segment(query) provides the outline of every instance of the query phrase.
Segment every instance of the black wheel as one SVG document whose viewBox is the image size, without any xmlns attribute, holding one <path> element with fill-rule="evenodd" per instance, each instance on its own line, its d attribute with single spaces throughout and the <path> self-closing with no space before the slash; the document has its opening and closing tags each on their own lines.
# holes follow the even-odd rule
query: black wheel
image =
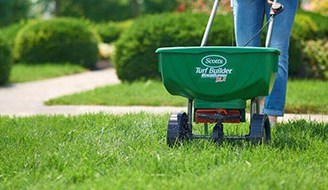
<svg viewBox="0 0 328 190">
<path fill-rule="evenodd" d="M 252 117 L 252 119 L 250 127 L 250 132 L 248 136 L 248 139 L 255 144 L 260 144 L 264 143 L 266 144 L 270 143 L 271 139 L 270 123 L 269 120 L 268 116 L 265 114 L 253 114 Z"/>
<path fill-rule="evenodd" d="M 167 133 L 167 144 L 172 147 L 173 146 L 180 143 L 184 140 L 190 138 L 192 134 L 191 129 L 188 124 L 188 115 L 185 113 L 179 113 L 177 114 L 172 114 L 168 124 Z"/>
<path fill-rule="evenodd" d="M 215 125 L 213 129 L 213 131 L 212 138 L 215 143 L 221 143 L 223 140 L 224 136 L 223 127 L 222 123 L 219 123 Z"/>
</svg>

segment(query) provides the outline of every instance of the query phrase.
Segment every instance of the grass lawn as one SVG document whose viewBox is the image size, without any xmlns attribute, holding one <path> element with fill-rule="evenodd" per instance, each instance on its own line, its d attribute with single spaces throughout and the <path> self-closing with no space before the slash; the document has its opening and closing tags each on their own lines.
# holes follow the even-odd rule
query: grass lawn
<svg viewBox="0 0 328 190">
<path fill-rule="evenodd" d="M 127 106 L 137 105 L 156 106 L 187 106 L 186 99 L 182 97 L 170 95 L 165 89 L 162 83 L 157 81 L 148 81 L 146 82 L 137 82 L 128 84 L 128 83 L 113 85 L 104 87 L 100 87 L 93 90 L 75 94 L 73 95 L 69 95 L 47 101 L 46 104 L 49 105 L 61 104 L 64 105 L 66 104 L 71 105 L 104 105 Z"/>
<path fill-rule="evenodd" d="M 9 81 L 11 82 L 9 83 L 16 83 L 32 81 L 46 79 L 50 78 L 79 73 L 86 71 L 86 69 L 78 65 L 68 64 L 56 64 L 47 63 L 43 64 L 34 65 L 28 64 L 30 65 L 24 64 L 14 64 L 12 68 Z"/>
<path fill-rule="evenodd" d="M 272 132 L 273 140 L 270 145 L 255 146 L 243 141 L 236 143 L 224 143 L 219 146 L 206 140 L 194 141 L 175 148 L 169 148 L 166 144 L 166 126 L 170 115 L 133 114 L 116 116 L 103 114 L 95 114 L 70 117 L 60 116 L 39 116 L 18 118 L 0 117 L 0 189 L 166 189 L 280 189 L 328 189 L 328 124 L 300 121 L 276 125 Z M 238 127 L 230 126 L 225 128 L 226 134 L 235 131 L 245 132 L 248 124 L 243 124 Z"/>
<path fill-rule="evenodd" d="M 178 96 L 173 96 L 168 93 L 161 82 L 151 81 L 145 82 L 138 82 L 130 84 L 121 84 L 99 88 L 89 91 L 61 97 L 47 101 L 46 104 L 51 105 L 59 104 L 66 105 L 113 105 L 124 106 L 135 105 L 158 106 L 187 106 L 186 99 Z M 311 80 L 307 81 L 303 80 L 300 81 L 296 80 L 290 80 L 288 84 L 287 95 L 286 112 L 291 113 L 313 113 L 328 114 L 328 100 L 327 96 L 328 92 L 328 81 L 315 81 Z"/>
<path fill-rule="evenodd" d="M 322 81 L 304 80 L 300 81 L 296 80 L 294 81 L 289 81 L 288 86 L 287 92 L 286 109 L 287 112 L 300 113 L 317 113 L 328 114 L 328 81 Z"/>
</svg>

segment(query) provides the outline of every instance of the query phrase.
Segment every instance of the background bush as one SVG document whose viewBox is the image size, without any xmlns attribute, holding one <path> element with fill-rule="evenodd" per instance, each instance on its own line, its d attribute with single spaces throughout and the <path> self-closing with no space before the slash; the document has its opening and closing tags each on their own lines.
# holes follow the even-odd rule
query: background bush
<svg viewBox="0 0 328 190">
<path fill-rule="evenodd" d="M 91 26 L 94 26 L 101 38 L 104 43 L 110 43 L 116 41 L 123 32 L 125 30 L 131 25 L 133 21 L 132 20 L 128 20 L 126 21 L 116 22 L 112 21 L 106 22 L 96 23 Z"/>
<path fill-rule="evenodd" d="M 94 67 L 98 58 L 98 49 L 97 44 L 99 40 L 99 36 L 86 24 L 82 21 L 74 19 L 64 18 L 57 19 L 48 20 L 32 22 L 21 29 L 17 35 L 15 42 L 15 57 L 16 61 L 28 63 L 38 63 L 49 62 L 56 63 L 69 62 L 75 64 L 79 64 L 85 67 L 90 68 Z"/>
<path fill-rule="evenodd" d="M 328 77 L 328 39 L 324 39 L 322 40 L 310 40 L 306 42 L 305 43 L 304 54 L 305 60 L 304 60 L 307 66 L 310 67 L 309 72 L 310 76 L 307 76 L 313 78 L 327 79 Z"/>
<path fill-rule="evenodd" d="M 199 46 L 209 16 L 205 14 L 192 14 L 184 13 L 182 14 L 165 14 L 142 17 L 134 22 L 130 28 L 124 32 L 115 45 L 116 45 L 115 65 L 118 76 L 122 81 L 131 81 L 143 79 L 150 79 L 159 78 L 159 74 L 157 68 L 157 55 L 154 53 L 157 48 L 162 47 L 187 46 Z M 312 39 L 319 39 L 328 35 L 328 21 L 325 17 L 312 13 L 302 12 L 298 12 L 295 21 L 294 27 L 291 38 L 290 47 L 289 72 L 291 77 L 303 77 L 307 75 L 304 68 L 306 63 L 304 60 L 309 58 L 310 54 L 304 54 L 304 50 L 305 42 Z M 232 45 L 233 23 L 232 15 L 218 15 L 213 25 L 209 39 L 208 45 Z"/>
<path fill-rule="evenodd" d="M 4 39 L 8 42 L 10 46 L 14 46 L 14 43 L 16 36 L 20 29 L 24 27 L 27 23 L 27 21 L 20 21 L 22 22 L 15 23 L 7 26 L 0 29 L 0 33 L 3 35 Z"/>
<path fill-rule="evenodd" d="M 12 61 L 10 47 L 8 43 L 4 39 L 1 35 L 0 37 L 0 85 L 4 84 L 8 82 L 11 68 Z"/>
<path fill-rule="evenodd" d="M 155 53 L 156 49 L 160 47 L 179 46 L 199 46 L 201 42 L 202 36 L 204 31 L 204 27 L 207 23 L 208 15 L 202 14 L 194 14 L 184 13 L 182 14 L 164 14 L 144 17 L 135 21 L 129 29 L 125 31 L 116 43 L 115 64 L 117 74 L 120 79 L 124 81 L 131 81 L 145 79 L 150 79 L 159 78 L 159 74 L 157 71 L 157 56 Z M 209 39 L 208 45 L 231 45 L 232 41 L 232 37 L 231 33 L 233 29 L 233 24 L 231 15 L 227 16 L 222 16 L 220 15 L 215 19 L 220 21 L 220 24 L 214 24 Z"/>
<path fill-rule="evenodd" d="M 299 78 L 308 77 L 311 72 L 308 68 L 307 61 L 304 60 L 312 59 L 305 54 L 304 53 L 304 49 L 306 41 L 311 40 L 315 40 L 325 38 L 328 34 L 328 21 L 327 17 L 322 16 L 322 15 L 309 12 L 299 11 L 296 16 L 291 38 L 290 42 L 289 57 L 289 73 L 291 77 L 295 77 Z"/>
</svg>

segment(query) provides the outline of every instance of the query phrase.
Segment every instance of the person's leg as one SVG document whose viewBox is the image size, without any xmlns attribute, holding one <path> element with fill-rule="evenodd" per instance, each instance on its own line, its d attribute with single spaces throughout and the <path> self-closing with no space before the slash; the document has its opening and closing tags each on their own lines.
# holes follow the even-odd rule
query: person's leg
<svg viewBox="0 0 328 190">
<path fill-rule="evenodd" d="M 298 0 L 278 0 L 279 3 L 283 4 L 284 8 L 284 12 L 283 12 L 275 17 L 274 24 L 270 46 L 271 47 L 277 48 L 281 51 L 281 55 L 279 57 L 279 61 L 278 70 L 273 88 L 269 95 L 265 98 L 264 113 L 270 116 L 270 120 L 276 120 L 277 116 L 284 116 L 284 110 L 286 95 L 286 91 L 288 76 L 288 57 L 289 41 L 292 27 L 294 20 L 295 13 L 298 5 Z M 269 5 L 266 9 L 267 17 L 269 13 Z"/>
<path fill-rule="evenodd" d="M 235 29 L 235 33 L 237 46 L 244 46 L 261 28 L 263 24 L 264 14 L 265 16 L 265 10 L 266 0 L 234 0 L 234 5 L 233 9 L 234 11 Z M 249 46 L 260 46 L 260 39 L 261 35 L 260 34 L 253 39 L 248 45 Z"/>
<path fill-rule="evenodd" d="M 237 46 L 245 46 L 246 42 L 250 46 L 256 47 L 261 46 L 261 33 L 258 34 L 253 40 L 248 43 L 252 38 L 262 27 L 265 14 L 265 10 L 267 2 L 266 0 L 234 0 L 234 4 L 233 8 L 234 12 L 235 28 L 235 33 Z M 263 100 L 261 100 L 260 107 L 260 113 L 263 113 Z"/>
</svg>

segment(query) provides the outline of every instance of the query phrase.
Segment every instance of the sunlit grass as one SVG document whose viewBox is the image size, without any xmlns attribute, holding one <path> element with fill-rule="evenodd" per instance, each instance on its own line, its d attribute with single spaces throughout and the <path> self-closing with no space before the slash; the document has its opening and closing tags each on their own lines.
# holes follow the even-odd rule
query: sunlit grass
<svg viewBox="0 0 328 190">
<path fill-rule="evenodd" d="M 82 105 L 106 105 L 129 106 L 135 105 L 156 106 L 183 106 L 187 105 L 187 101 L 185 98 L 171 95 L 167 92 L 161 82 L 157 81 L 149 81 L 145 82 L 141 82 L 127 83 L 108 86 L 104 87 L 100 87 L 90 91 L 78 93 L 77 94 L 64 96 L 60 98 L 53 99 L 46 102 L 47 105 L 61 104 Z"/>
<path fill-rule="evenodd" d="M 286 111 L 296 113 L 317 113 L 328 114 L 328 97 L 327 99 L 328 91 L 328 81 L 310 80 L 292 80 L 294 81 L 289 81 L 287 90 Z"/>
<path fill-rule="evenodd" d="M 33 81 L 51 78 L 83 72 L 87 70 L 81 66 L 67 63 L 61 64 L 43 63 L 45 64 L 14 64 L 12 68 L 9 81 L 11 82 L 9 83 L 16 83 Z"/>
<path fill-rule="evenodd" d="M 40 116 L 21 118 L 0 117 L 0 189 L 201 189 L 325 189 L 328 185 L 328 125 L 321 123 L 311 123 L 304 121 L 300 121 L 277 125 L 272 131 L 273 142 L 269 145 L 255 146 L 244 141 L 237 143 L 230 143 L 226 142 L 219 146 L 207 140 L 196 140 L 175 148 L 169 148 L 166 144 L 166 131 L 169 115 L 131 114 L 117 116 L 102 114 L 69 117 L 61 116 Z M 238 124 L 227 126 L 225 130 L 230 133 L 235 132 Z M 247 127 L 248 123 L 241 125 L 244 132 Z"/>
<path fill-rule="evenodd" d="M 107 105 L 126 106 L 135 105 L 158 106 L 186 106 L 187 102 L 186 98 L 170 95 L 165 89 L 162 83 L 157 81 L 149 81 L 147 82 L 137 82 L 130 84 L 126 83 L 120 84 L 97 88 L 93 90 L 66 96 L 61 97 L 47 101 L 46 104 L 51 105 L 59 104 L 64 105 Z M 328 100 L 327 96 L 328 92 L 328 81 L 304 80 L 292 80 L 288 82 L 286 109 L 286 113 L 307 113 L 328 114 Z"/>
</svg>

